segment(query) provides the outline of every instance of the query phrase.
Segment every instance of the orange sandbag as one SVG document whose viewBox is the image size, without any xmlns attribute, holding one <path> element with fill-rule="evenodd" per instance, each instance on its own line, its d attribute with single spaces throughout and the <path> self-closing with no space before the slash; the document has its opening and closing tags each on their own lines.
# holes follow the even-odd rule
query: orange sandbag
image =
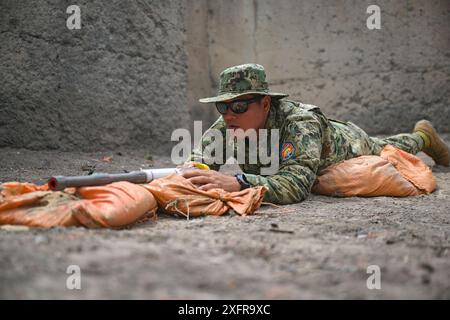
<svg viewBox="0 0 450 320">
<path fill-rule="evenodd" d="M 6 183 L 1 185 L 0 212 L 0 224 L 26 225 L 31 227 L 78 226 L 84 226 L 89 228 L 114 227 L 120 227 L 134 223 L 146 215 L 154 213 L 157 208 L 157 204 L 153 196 L 145 189 L 138 185 L 127 182 L 117 182 L 104 186 L 79 188 L 70 192 L 67 188 L 65 192 L 57 191 L 43 191 L 45 187 L 34 186 L 30 184 Z"/>
<path fill-rule="evenodd" d="M 411 154 L 387 144 L 383 149 L 380 156 L 388 161 L 398 170 L 401 175 L 415 186 L 420 192 L 420 194 L 428 194 L 432 192 L 436 189 L 436 180 L 430 168 L 419 158 Z"/>
<path fill-rule="evenodd" d="M 11 197 L 17 195 L 38 191 L 48 191 L 49 189 L 47 184 L 39 186 L 31 183 L 8 182 L 7 182 L 0 185 L 0 201 L 1 201 L 7 197 Z"/>
<path fill-rule="evenodd" d="M 143 186 L 150 191 L 156 199 L 161 210 L 170 214 L 180 214 L 187 217 L 195 217 L 205 215 L 223 215 L 231 208 L 237 213 L 241 215 L 249 215 L 255 212 L 260 206 L 262 202 L 264 194 L 267 190 L 264 186 L 255 187 L 236 192 L 228 192 L 218 188 L 212 189 L 208 191 L 203 191 L 199 189 L 189 181 L 180 175 L 173 174 L 163 178 L 157 179 L 146 185 Z"/>
<path fill-rule="evenodd" d="M 343 197 L 360 196 L 370 197 L 375 196 L 413 196 L 423 194 L 428 194 L 434 191 L 436 187 L 436 181 L 429 167 L 421 160 L 415 156 L 390 145 L 386 145 L 379 156 L 375 156 L 371 155 L 358 157 L 340 162 L 324 169 L 317 178 L 311 192 L 318 194 Z"/>
</svg>

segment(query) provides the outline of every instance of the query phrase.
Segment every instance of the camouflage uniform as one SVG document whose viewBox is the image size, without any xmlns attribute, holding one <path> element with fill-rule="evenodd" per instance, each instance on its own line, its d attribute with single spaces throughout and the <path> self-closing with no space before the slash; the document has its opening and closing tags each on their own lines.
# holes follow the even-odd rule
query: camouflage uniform
<svg viewBox="0 0 450 320">
<path fill-rule="evenodd" d="M 265 128 L 269 131 L 268 141 L 270 141 L 270 129 L 279 129 L 279 139 L 280 153 L 287 149 L 287 153 L 280 155 L 279 169 L 276 174 L 268 176 L 262 176 L 260 171 L 263 166 L 259 161 L 255 164 L 244 163 L 239 165 L 245 175 L 246 180 L 253 186 L 263 185 L 269 188 L 263 201 L 281 204 L 288 204 L 302 201 L 307 197 L 317 176 L 321 170 L 332 164 L 361 155 L 378 155 L 385 144 L 390 144 L 410 153 L 415 154 L 423 148 L 423 139 L 417 134 L 401 134 L 384 139 L 370 137 L 361 129 L 351 122 L 343 122 L 326 118 L 318 107 L 284 99 L 273 99 L 272 104 Z M 203 136 L 200 147 L 193 151 L 189 160 L 207 163 L 211 163 L 211 159 L 206 159 L 202 155 L 202 150 L 213 142 L 207 130 Z M 219 129 L 225 139 L 226 124 L 221 116 L 209 129 Z M 210 164 L 211 169 L 218 170 L 221 164 L 225 163 L 226 148 L 227 144 L 224 144 L 223 159 L 219 159 L 219 164 Z M 275 98 L 282 94 L 276 94 Z"/>
</svg>

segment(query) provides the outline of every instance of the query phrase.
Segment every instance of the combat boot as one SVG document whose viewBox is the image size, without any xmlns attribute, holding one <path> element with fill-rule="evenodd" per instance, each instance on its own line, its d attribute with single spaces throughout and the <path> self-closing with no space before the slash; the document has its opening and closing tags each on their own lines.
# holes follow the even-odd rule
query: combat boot
<svg viewBox="0 0 450 320">
<path fill-rule="evenodd" d="M 428 155 L 434 160 L 436 164 L 440 165 L 449 166 L 450 158 L 450 151 L 448 146 L 438 134 L 433 126 L 429 121 L 425 120 L 421 120 L 416 123 L 413 132 L 420 135 L 424 141 L 424 146 L 422 151 Z"/>
</svg>

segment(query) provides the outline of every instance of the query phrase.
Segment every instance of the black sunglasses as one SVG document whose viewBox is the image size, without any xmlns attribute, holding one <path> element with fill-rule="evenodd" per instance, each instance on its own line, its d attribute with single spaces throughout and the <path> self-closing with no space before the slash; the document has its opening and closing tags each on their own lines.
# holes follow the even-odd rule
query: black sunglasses
<svg viewBox="0 0 450 320">
<path fill-rule="evenodd" d="M 234 113 L 238 114 L 245 113 L 248 109 L 248 107 L 251 103 L 258 102 L 264 97 L 262 96 L 258 96 L 254 98 L 247 100 L 236 100 L 228 103 L 222 102 L 216 102 L 216 108 L 221 115 L 222 113 L 222 115 L 226 113 L 228 108 Z"/>
</svg>

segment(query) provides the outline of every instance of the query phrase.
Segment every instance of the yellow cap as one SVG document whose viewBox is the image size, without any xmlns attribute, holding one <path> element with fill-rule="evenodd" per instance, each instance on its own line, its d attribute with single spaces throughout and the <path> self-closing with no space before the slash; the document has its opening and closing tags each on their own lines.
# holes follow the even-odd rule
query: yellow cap
<svg viewBox="0 0 450 320">
<path fill-rule="evenodd" d="M 210 169 L 208 165 L 200 163 L 196 164 L 193 166 L 195 167 L 202 170 L 208 170 Z"/>
</svg>

